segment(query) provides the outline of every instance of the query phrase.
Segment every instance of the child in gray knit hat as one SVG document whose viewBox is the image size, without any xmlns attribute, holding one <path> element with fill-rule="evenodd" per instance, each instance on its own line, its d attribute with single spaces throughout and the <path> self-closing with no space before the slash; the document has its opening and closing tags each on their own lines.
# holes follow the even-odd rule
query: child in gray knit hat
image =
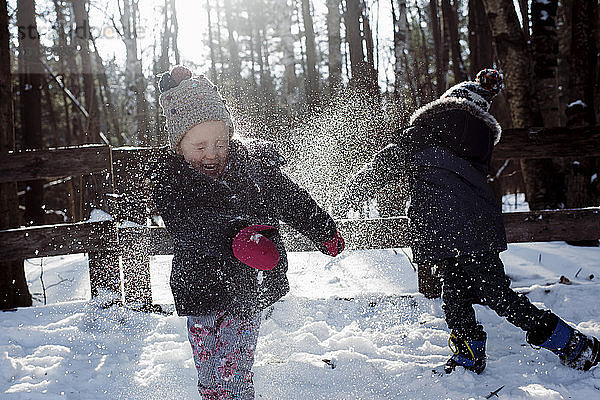
<svg viewBox="0 0 600 400">
<path fill-rule="evenodd" d="M 234 135 L 234 125 L 229 111 L 214 85 L 203 75 L 194 77 L 187 68 L 179 66 L 160 78 L 160 104 L 166 119 L 166 129 L 170 147 L 148 169 L 147 174 L 152 184 L 152 198 L 174 243 L 174 252 L 170 282 L 178 315 L 187 317 L 188 335 L 198 373 L 198 388 L 202 398 L 236 399 L 243 400 L 254 399 L 252 368 L 262 309 L 272 305 L 289 291 L 286 251 L 279 234 L 279 221 L 284 221 L 313 241 L 322 252 L 334 257 L 344 249 L 344 242 L 332 218 L 301 188 L 287 177 L 280 168 L 286 163 L 271 142 L 243 139 Z"/>
</svg>

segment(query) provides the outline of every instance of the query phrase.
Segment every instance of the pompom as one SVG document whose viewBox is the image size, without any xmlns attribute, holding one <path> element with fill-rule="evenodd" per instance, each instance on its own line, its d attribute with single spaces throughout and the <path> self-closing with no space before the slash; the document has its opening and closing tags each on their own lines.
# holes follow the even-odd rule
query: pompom
<svg viewBox="0 0 600 400">
<path fill-rule="evenodd" d="M 475 82 L 479 83 L 481 87 L 491 92 L 495 95 L 497 94 L 504 88 L 503 75 L 502 73 L 494 69 L 484 69 L 479 72 L 476 77 Z"/>
<path fill-rule="evenodd" d="M 193 76 L 192 75 L 191 71 L 187 68 L 183 66 L 175 66 L 171 71 L 171 75 L 176 85 L 179 85 L 181 81 L 186 80 L 184 79 L 189 79 Z"/>
<path fill-rule="evenodd" d="M 163 74 L 162 75 L 159 81 L 159 88 L 161 93 L 163 93 L 177 85 L 170 74 L 168 72 Z"/>
</svg>

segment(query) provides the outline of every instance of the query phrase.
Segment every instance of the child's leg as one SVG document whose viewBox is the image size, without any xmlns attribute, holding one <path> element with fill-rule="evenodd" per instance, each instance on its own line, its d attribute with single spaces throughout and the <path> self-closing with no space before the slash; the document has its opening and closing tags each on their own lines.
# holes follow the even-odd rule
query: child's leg
<svg viewBox="0 0 600 400">
<path fill-rule="evenodd" d="M 188 317 L 188 336 L 194 355 L 194 359 L 198 374 L 198 386 L 202 398 L 209 399 L 214 398 L 244 400 L 254 399 L 254 390 L 251 370 L 254 360 L 254 355 L 260 322 L 260 314 L 248 320 L 236 318 L 225 312 L 219 312 L 208 315 Z"/>
<path fill-rule="evenodd" d="M 548 311 L 543 311 L 532 305 L 527 297 L 517 293 L 510 288 L 510 279 L 506 276 L 502 262 L 497 253 L 489 253 L 477 254 L 466 259 L 462 266 L 474 284 L 474 292 L 480 304 L 488 306 L 501 316 L 505 317 L 512 324 L 526 331 L 552 328 L 556 322 L 556 316 Z"/>
<path fill-rule="evenodd" d="M 475 285 L 468 273 L 463 269 L 460 261 L 456 257 L 440 262 L 441 271 L 443 278 L 443 306 L 448 326 L 452 330 L 449 341 L 450 347 L 454 353 L 445 365 L 445 371 L 450 374 L 458 365 L 480 374 L 485 368 L 485 347 L 486 335 L 481 325 L 477 323 L 473 305 L 477 300 L 473 289 Z"/>
<path fill-rule="evenodd" d="M 559 355 L 561 362 L 572 368 L 582 370 L 588 370 L 600 362 L 600 341 L 593 337 L 585 335 L 571 327 L 550 311 L 543 311 L 532 305 L 527 297 L 518 294 L 509 288 L 510 280 L 505 275 L 502 262 L 496 253 L 487 253 L 475 257 L 464 268 L 474 277 L 473 281 L 479 283 L 476 287 L 476 291 L 482 303 L 493 309 L 498 315 L 506 317 L 508 321 L 527 332 L 527 342 L 546 348 Z"/>
<path fill-rule="evenodd" d="M 443 305 L 442 307 L 445 313 L 447 325 L 450 329 L 463 335 L 468 335 L 472 332 L 481 330 L 481 326 L 477 322 L 473 305 L 476 299 L 474 299 L 473 284 L 470 277 L 463 268 L 460 262 L 455 258 L 451 258 L 440 262 L 440 272 L 443 278 L 443 286 L 442 293 Z"/>
</svg>

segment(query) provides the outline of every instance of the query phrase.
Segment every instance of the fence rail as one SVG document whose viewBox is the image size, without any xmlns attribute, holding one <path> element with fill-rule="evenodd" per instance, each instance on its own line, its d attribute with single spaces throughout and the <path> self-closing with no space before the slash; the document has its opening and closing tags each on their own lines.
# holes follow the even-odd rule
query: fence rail
<svg viewBox="0 0 600 400">
<path fill-rule="evenodd" d="M 87 146 L 58 148 L 45 150 L 35 150 L 10 153 L 0 159 L 0 183 L 23 181 L 38 179 L 48 179 L 93 173 L 110 172 L 110 147 L 103 145 L 89 145 Z"/>
<path fill-rule="evenodd" d="M 600 157 L 600 126 L 579 128 L 550 128 L 536 129 L 532 128 L 526 129 L 508 129 L 503 131 L 501 140 L 494 149 L 493 158 L 497 160 L 514 159 L 530 159 L 572 157 Z"/>
<path fill-rule="evenodd" d="M 162 227 L 118 227 L 114 221 L 100 221 L 14 229 L 0 231 L 0 259 L 7 260 L 91 252 L 140 252 L 147 256 L 173 254 L 173 245 L 166 229 Z M 577 209 L 503 213 L 508 243 L 561 241 L 576 241 L 600 239 L 600 207 Z M 411 244 L 407 217 L 390 217 L 373 219 L 346 219 L 337 221 L 338 227 L 346 241 L 347 249 L 373 249 L 407 247 Z M 282 234 L 286 248 L 290 251 L 316 251 L 315 247 L 310 241 L 288 226 L 282 225 Z"/>
<path fill-rule="evenodd" d="M 512 243 L 529 242 L 568 241 L 574 241 L 595 240 L 600 239 L 600 207 L 590 207 L 590 208 L 544 211 L 509 213 L 503 213 L 504 222 L 507 229 L 507 240 Z"/>
<path fill-rule="evenodd" d="M 563 210 L 552 210 L 528 212 L 502 213 L 509 243 L 564 241 L 576 241 L 600 239 L 600 207 Z M 352 250 L 409 247 L 410 237 L 407 217 L 390 217 L 373 219 L 346 219 L 336 221 L 339 229 L 345 239 L 347 249 Z M 173 254 L 173 244 L 165 228 L 159 227 L 137 227 L 133 228 L 124 228 L 119 231 L 127 231 L 133 236 L 146 238 L 148 247 L 146 251 L 151 255 L 166 255 Z M 284 224 L 281 230 L 286 249 L 293 252 L 316 251 L 315 245 L 302 235 Z"/>
<path fill-rule="evenodd" d="M 118 249 L 117 230 L 113 221 L 101 221 L 99 222 L 81 222 L 77 223 L 30 227 L 5 230 L 0 231 L 0 260 L 4 261 L 29 258 L 92 252 L 97 251 L 113 251 Z"/>
</svg>

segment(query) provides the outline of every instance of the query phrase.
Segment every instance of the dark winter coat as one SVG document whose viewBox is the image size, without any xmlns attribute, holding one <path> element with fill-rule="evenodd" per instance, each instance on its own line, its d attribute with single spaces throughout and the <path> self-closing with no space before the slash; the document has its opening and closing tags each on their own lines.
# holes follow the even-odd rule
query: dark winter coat
<svg viewBox="0 0 600 400">
<path fill-rule="evenodd" d="M 152 198 L 174 243 L 174 254 L 170 283 L 178 315 L 200 315 L 219 310 L 227 310 L 239 315 L 249 315 L 275 302 L 289 291 L 286 252 L 280 237 L 276 235 L 272 238 L 280 253 L 280 262 L 273 270 L 263 272 L 262 284 L 258 280 L 258 271 L 238 261 L 233 255 L 231 247 L 234 236 L 240 229 L 253 224 L 263 224 L 279 227 L 279 220 L 287 223 L 318 244 L 331 239 L 335 235 L 336 227 L 330 216 L 320 208 L 307 192 L 289 179 L 280 169 L 285 162 L 270 143 L 261 141 L 240 141 L 232 138 L 226 170 L 220 179 L 214 179 L 195 170 L 180 156 L 166 150 L 156 163 L 149 165 L 148 176 L 152 183 Z"/>
<path fill-rule="evenodd" d="M 465 254 L 471 254 L 489 251 L 502 251 L 506 249 L 506 239 L 500 206 L 487 180 L 493 147 L 500 140 L 501 128 L 491 115 L 469 102 L 459 98 L 444 98 L 435 101 L 416 111 L 411 118 L 409 127 L 397 133 L 396 141 L 382 150 L 352 178 L 341 201 L 364 198 L 370 192 L 358 189 L 368 186 L 375 191 L 389 181 L 408 174 L 410 185 L 410 205 L 408 211 L 410 222 L 412 248 L 415 262 L 439 260 Z"/>
</svg>

